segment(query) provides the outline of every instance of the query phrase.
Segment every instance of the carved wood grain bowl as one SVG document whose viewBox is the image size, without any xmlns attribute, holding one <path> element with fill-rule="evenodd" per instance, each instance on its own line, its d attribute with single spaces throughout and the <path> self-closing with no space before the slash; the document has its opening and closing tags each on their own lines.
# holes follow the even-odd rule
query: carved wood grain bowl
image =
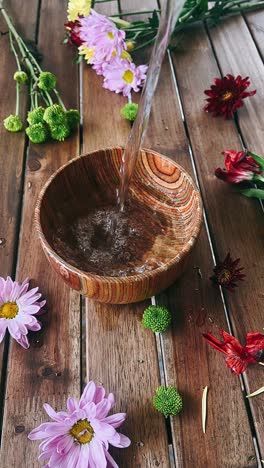
<svg viewBox="0 0 264 468">
<path fill-rule="evenodd" d="M 117 148 L 103 149 L 75 158 L 55 172 L 46 184 L 38 198 L 35 214 L 36 227 L 44 251 L 51 265 L 67 284 L 89 298 L 104 303 L 116 304 L 137 302 L 153 296 L 169 286 L 182 274 L 190 252 L 199 234 L 202 222 L 202 205 L 200 195 L 193 181 L 183 168 L 171 160 L 151 150 L 142 150 L 136 168 L 130 187 L 130 195 L 136 199 L 143 208 L 152 212 L 152 206 L 163 221 L 163 234 L 152 240 L 151 255 L 155 255 L 158 264 L 163 264 L 152 270 L 130 276 L 121 277 L 101 276 L 81 270 L 70 264 L 66 254 L 64 259 L 55 251 L 53 241 L 59 222 L 70 223 L 73 215 L 104 204 L 115 203 L 116 191 L 119 185 L 119 171 L 122 155 L 122 148 Z M 151 253 L 142 251 L 142 261 Z"/>
</svg>

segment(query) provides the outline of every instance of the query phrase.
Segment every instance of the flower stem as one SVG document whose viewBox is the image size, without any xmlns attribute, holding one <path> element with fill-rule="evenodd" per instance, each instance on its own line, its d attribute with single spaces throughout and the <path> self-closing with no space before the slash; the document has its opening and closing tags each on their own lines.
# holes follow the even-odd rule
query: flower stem
<svg viewBox="0 0 264 468">
<path fill-rule="evenodd" d="M 46 98 L 50 106 L 54 104 L 53 103 L 52 99 L 50 95 L 47 91 L 44 91 L 44 95 Z"/>
<path fill-rule="evenodd" d="M 145 42 L 134 49 L 133 48 L 133 52 L 134 52 L 143 48 L 153 43 L 155 39 L 155 37 L 153 37 L 153 38 Z"/>
<path fill-rule="evenodd" d="M 35 92 L 35 108 L 39 107 L 38 106 L 38 94 L 39 93 Z"/>
<path fill-rule="evenodd" d="M 55 88 L 53 91 L 57 98 L 59 103 L 62 107 L 65 112 L 66 110 L 66 108 L 57 90 Z"/>
<path fill-rule="evenodd" d="M 19 110 L 20 98 L 20 86 L 18 82 L 16 82 L 16 108 L 15 113 L 18 117 L 19 114 Z"/>
<path fill-rule="evenodd" d="M 31 62 L 31 60 L 33 60 L 35 64 L 36 62 L 32 55 L 29 51 L 25 44 L 17 32 L 5 9 L 0 7 L 0 9 L 11 34 L 16 41 L 18 47 L 21 54 L 22 58 L 24 61 L 31 74 L 32 78 L 36 81 L 37 81 L 37 77 Z M 39 65 L 38 68 L 39 70 Z"/>
<path fill-rule="evenodd" d="M 110 20 L 111 18 L 127 16 L 137 15 L 141 15 L 146 14 L 153 13 L 154 10 L 141 10 L 143 11 L 126 12 L 113 15 L 110 16 Z M 159 9 L 158 9 L 154 11 L 158 12 L 157 13 L 162 11 Z"/>
<path fill-rule="evenodd" d="M 49 106 L 49 104 L 50 104 L 45 95 L 42 91 L 41 94 L 40 92 L 41 97 L 47 106 Z"/>
<path fill-rule="evenodd" d="M 10 47 L 15 57 L 16 63 L 17 63 L 17 67 L 18 71 L 21 71 L 21 67 L 18 55 L 15 49 L 12 36 L 11 32 L 9 30 L 9 37 L 10 43 Z"/>
<path fill-rule="evenodd" d="M 30 94 L 30 111 L 32 111 L 34 107 L 33 102 L 33 90 L 32 83 L 32 79 L 30 79 L 29 96 Z"/>
</svg>

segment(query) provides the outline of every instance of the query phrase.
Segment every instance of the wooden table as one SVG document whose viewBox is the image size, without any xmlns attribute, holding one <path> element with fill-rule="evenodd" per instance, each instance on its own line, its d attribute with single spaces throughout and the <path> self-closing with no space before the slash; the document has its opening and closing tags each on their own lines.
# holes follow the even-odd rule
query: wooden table
<svg viewBox="0 0 264 468">
<path fill-rule="evenodd" d="M 205 224 L 185 275 L 168 290 L 156 298 L 156 302 L 169 307 L 173 314 L 173 327 L 169 332 L 157 336 L 141 327 L 142 312 L 150 302 L 121 306 L 105 306 L 81 298 L 76 292 L 69 290 L 50 268 L 43 254 L 33 227 L 33 213 L 38 193 L 49 176 L 60 166 L 74 156 L 102 147 L 125 144 L 130 126 L 118 113 L 126 101 L 120 96 L 103 89 L 101 79 L 85 64 L 79 68 L 72 64 L 73 52 L 62 44 L 63 24 L 66 17 L 66 1 L 9 0 L 8 8 L 21 32 L 29 39 L 36 40 L 44 57 L 43 66 L 58 75 L 60 89 L 68 107 L 80 107 L 83 118 L 82 130 L 61 144 L 29 145 L 23 133 L 10 134 L 1 127 L 0 180 L 1 191 L 0 220 L 0 274 L 22 280 L 29 275 L 34 286 L 38 284 L 49 305 L 42 332 L 31 335 L 29 350 L 25 350 L 7 337 L 1 348 L 2 379 L 1 386 L 1 403 L 3 422 L 1 468 L 38 467 L 38 444 L 27 439 L 28 432 L 48 418 L 41 407 L 46 401 L 58 409 L 64 409 L 68 395 L 79 396 L 85 381 L 93 379 L 115 393 L 117 398 L 116 410 L 127 411 L 127 419 L 122 431 L 133 440 L 130 448 L 113 452 L 121 468 L 150 467 L 243 468 L 260 466 L 264 455 L 264 394 L 248 401 L 244 395 L 264 385 L 264 367 L 253 366 L 240 378 L 232 375 L 225 365 L 223 356 L 209 347 L 201 338 L 202 332 L 210 331 L 216 335 L 219 327 L 230 330 L 244 343 L 246 332 L 263 329 L 264 270 L 263 259 L 263 215 L 260 203 L 238 196 L 232 187 L 217 180 L 214 175 L 215 168 L 223 165 L 222 149 L 241 149 L 241 141 L 255 153 L 264 154 L 263 72 L 264 40 L 264 11 L 235 17 L 208 31 L 202 27 L 183 33 L 176 51 L 165 60 L 153 105 L 151 118 L 145 144 L 179 162 L 199 183 L 205 207 Z M 220 73 L 249 76 L 257 95 L 245 101 L 245 107 L 239 111 L 240 133 L 233 121 L 213 118 L 202 111 L 204 97 L 203 92 Z M 229 250 L 234 257 L 240 257 L 247 276 L 236 293 L 222 294 L 209 280 L 215 259 L 223 259 Z M 12 79 L 15 63 L 8 50 L 8 38 L 2 34 L 0 41 L 1 120 L 15 109 L 15 96 Z M 184 410 L 180 416 L 167 421 L 152 407 L 152 398 L 159 383 L 175 384 L 183 396 Z M 153 8 L 156 0 L 122 0 L 122 6 L 126 11 Z M 201 402 L 203 387 L 209 385 L 207 430 L 203 435 L 201 421 Z M 106 13 L 118 12 L 118 1 L 98 4 L 97 10 Z M 5 31 L 5 25 L 1 22 L 1 31 Z"/>
</svg>

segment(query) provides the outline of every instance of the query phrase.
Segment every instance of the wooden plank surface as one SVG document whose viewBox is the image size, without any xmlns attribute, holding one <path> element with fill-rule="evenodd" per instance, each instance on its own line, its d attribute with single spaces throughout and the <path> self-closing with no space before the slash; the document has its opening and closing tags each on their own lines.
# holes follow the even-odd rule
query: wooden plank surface
<svg viewBox="0 0 264 468">
<path fill-rule="evenodd" d="M 86 302 L 87 316 L 87 379 L 92 378 L 99 382 L 103 382 L 107 389 L 113 391 L 117 397 L 116 411 L 127 411 L 127 419 L 123 430 L 132 440 L 131 446 L 124 450 L 119 450 L 112 452 L 120 467 L 130 466 L 137 467 L 169 466 L 167 434 L 164 419 L 153 409 L 152 400 L 156 388 L 160 383 L 155 337 L 152 333 L 147 334 L 141 325 L 142 314 L 149 302 L 144 303 L 118 306 L 101 305 L 88 300 Z M 85 124 L 83 134 L 83 151 L 87 152 L 99 147 L 105 147 L 113 145 L 125 145 L 130 129 L 129 123 L 120 116 L 120 110 L 128 100 L 122 96 L 116 95 L 102 88 L 102 80 L 88 67 L 84 65 L 83 76 L 83 115 Z M 95 109 L 92 116 L 88 110 Z"/>
<path fill-rule="evenodd" d="M 212 287 L 208 278 L 211 274 L 213 266 L 210 248 L 204 227 L 200 238 L 191 258 L 185 275 L 157 299 L 158 303 L 167 306 L 173 313 L 173 329 L 162 335 L 161 340 L 164 360 L 166 383 L 177 386 L 184 398 L 184 410 L 180 416 L 171 419 L 173 443 L 177 468 L 194 466 L 204 468 L 228 467 L 232 468 L 256 466 L 256 460 L 249 461 L 255 455 L 249 423 L 239 382 L 226 368 L 222 356 L 210 351 L 202 338 L 202 333 L 209 329 L 216 333 L 219 327 L 227 328 L 222 302 L 218 289 Z M 193 176 L 193 172 L 188 149 L 188 142 L 185 135 L 168 60 L 163 66 L 162 74 L 152 108 L 152 114 L 146 140 L 146 144 L 177 161 Z M 199 62 L 201 69 L 208 70 L 209 63 L 206 63 L 207 43 L 201 32 L 196 35 L 184 40 L 185 49 L 175 54 L 175 64 L 186 74 L 184 92 L 188 94 L 195 111 L 194 99 L 188 77 L 193 75 L 195 70 L 198 77 L 201 71 L 196 69 Z M 205 436 L 202 432 L 201 417 L 201 401 L 203 388 L 209 385 L 207 430 Z M 229 388 L 229 398 L 225 397 Z"/>
<path fill-rule="evenodd" d="M 235 295 L 228 295 L 228 302 L 234 327 L 240 339 L 244 342 L 246 333 L 252 331 L 263 331 L 263 278 L 264 266 L 263 249 L 264 245 L 263 240 L 264 227 L 262 207 L 257 200 L 247 200 L 232 193 L 232 188 L 219 185 L 219 197 L 225 197 L 223 201 L 217 200 L 223 208 L 222 212 L 214 205 L 211 209 L 212 224 L 221 257 L 228 248 L 237 256 L 240 256 L 247 275 L 245 283 Z M 227 20 L 223 25 L 212 30 L 211 37 L 215 48 L 218 61 L 224 74 L 229 72 L 235 75 L 250 76 L 252 90 L 257 88 L 257 95 L 245 101 L 244 107 L 239 110 L 239 122 L 245 144 L 252 151 L 263 156 L 264 124 L 263 106 L 264 102 L 264 92 L 263 87 L 264 65 L 245 22 L 241 16 Z M 250 400 L 263 459 L 264 449 L 264 442 L 262 434 L 264 421 L 262 409 L 264 396 Z M 245 375 L 247 386 L 247 392 L 251 392 L 263 385 L 263 368 L 259 366 L 249 368 Z M 229 217 L 223 225 L 223 231 L 216 229 L 224 218 L 225 204 L 228 208 Z M 233 45 L 239 42 L 239 49 Z"/>
<path fill-rule="evenodd" d="M 24 199 L 17 277 L 21 281 L 27 276 L 31 277 L 33 286 L 38 285 L 47 301 L 47 314 L 43 319 L 44 323 L 43 332 L 32 334 L 30 350 L 23 350 L 16 342 L 11 342 L 8 364 L 7 393 L 5 404 L 1 468 L 16 467 L 23 463 L 28 467 L 38 467 L 38 443 L 27 440 L 27 434 L 36 426 L 48 418 L 42 407 L 44 403 L 48 402 L 59 410 L 66 408 L 66 400 L 69 395 L 80 396 L 80 306 L 79 295 L 69 290 L 53 272 L 44 257 L 33 227 L 33 214 L 37 196 L 47 178 L 57 168 L 77 153 L 79 149 L 78 133 L 63 143 L 56 143 L 41 145 L 30 145 L 27 163 Z M 78 102 L 77 69 L 72 63 L 73 56 L 68 49 L 60 44 L 64 33 L 63 26 L 62 11 L 66 13 L 64 0 L 56 2 L 49 0 L 42 3 L 40 25 L 39 47 L 45 56 L 43 66 L 50 68 L 58 76 L 59 86 L 67 106 L 76 107 Z"/>
<path fill-rule="evenodd" d="M 0 130 L 1 151 L 0 154 L 0 182 L 1 190 L 0 213 L 0 275 L 5 278 L 9 275 L 13 274 L 15 266 L 18 240 L 18 226 L 23 183 L 23 168 L 25 148 L 25 138 L 24 131 L 16 134 L 7 132 L 2 123 L 7 116 L 15 112 L 16 100 L 15 83 L 12 78 L 16 68 L 15 60 L 9 49 L 9 37 L 7 33 L 0 36 L 0 68 L 2 71 L 0 74 L 0 82 L 1 90 L 5 90 L 1 95 L 0 118 L 1 125 Z M 27 14 L 28 24 L 26 37 L 34 40 L 37 15 L 37 7 L 35 3 L 30 1 L 31 7 L 30 15 L 27 13 L 27 9 L 24 2 L 20 0 L 11 0 L 7 7 L 9 12 L 16 18 L 19 16 L 20 20 L 18 26 L 21 32 L 25 33 L 24 25 L 21 21 L 25 20 L 25 15 Z M 0 382 L 2 375 L 2 369 L 4 344 L 4 340 L 0 345 Z M 25 102 L 24 92 L 21 97 L 21 105 L 20 103 L 21 116 L 24 116 Z M 0 29 L 2 33 L 7 31 L 6 25 L 0 14 Z M 2 390 L 1 395 L 5 391 L 1 386 Z M 14 12 L 19 10 L 19 15 Z"/>
<path fill-rule="evenodd" d="M 175 65 L 186 118 L 201 184 L 204 200 L 208 215 L 214 242 L 217 248 L 219 258 L 223 259 L 229 249 L 235 258 L 240 256 L 247 273 L 249 280 L 239 287 L 239 291 L 233 295 L 228 294 L 228 299 L 234 331 L 244 343 L 246 331 L 261 330 L 262 325 L 258 323 L 260 294 L 261 288 L 261 280 L 256 274 L 256 265 L 263 251 L 260 247 L 263 232 L 261 211 L 257 202 L 248 200 L 234 193 L 234 189 L 226 184 L 220 182 L 214 176 L 215 167 L 224 165 L 221 153 L 222 149 L 241 148 L 234 123 L 230 121 L 226 122 L 222 119 L 214 119 L 209 115 L 202 112 L 203 100 L 203 91 L 219 73 L 209 45 L 205 37 L 198 32 L 192 34 L 192 39 L 184 38 L 184 49 L 175 56 Z M 255 387 L 261 386 L 261 376 L 259 367 L 248 372 L 255 372 Z M 197 72 L 197 78 L 194 84 L 193 75 L 190 70 L 190 62 Z M 221 374 L 228 371 L 223 368 Z M 247 247 L 245 250 L 245 238 L 247 243 Z M 258 124 L 255 116 L 256 126 Z M 184 54 L 184 50 L 189 53 Z"/>
<path fill-rule="evenodd" d="M 157 299 L 173 311 L 173 328 L 160 338 L 166 382 L 177 386 L 184 397 L 184 412 L 170 421 L 176 467 L 237 468 L 257 467 L 250 426 L 239 381 L 225 366 L 223 357 L 202 341 L 201 333 L 207 330 L 217 334 L 218 327 L 227 328 L 223 306 L 218 289 L 213 287 L 208 279 L 212 272 L 213 262 L 206 232 L 204 228 L 185 276 Z M 79 396 L 81 388 L 80 353 L 80 296 L 69 290 L 51 270 L 42 254 L 39 242 L 33 234 L 32 215 L 38 193 L 49 175 L 58 167 L 79 152 L 79 139 L 76 135 L 61 144 L 30 145 L 27 163 L 17 278 L 22 281 L 29 274 L 48 300 L 48 315 L 43 317 L 44 328 L 41 333 L 32 335 L 31 348 L 25 351 L 12 341 L 9 356 L 1 468 L 17 467 L 25 459 L 25 466 L 37 467 L 37 443 L 27 441 L 27 433 L 47 418 L 41 406 L 47 401 L 58 409 L 64 409 L 67 395 Z M 204 31 L 199 30 L 185 36 L 174 55 L 174 62 L 187 124 L 215 248 L 220 259 L 230 250 L 236 256 L 240 256 L 249 277 L 234 296 L 226 295 L 234 330 L 242 340 L 248 330 L 262 329 L 261 316 L 263 266 L 261 262 L 263 228 L 259 203 L 235 195 L 230 187 L 214 178 L 214 168 L 223 165 L 221 151 L 225 148 L 239 148 L 240 142 L 234 123 L 216 119 L 202 112 L 204 90 L 219 73 L 212 49 Z M 115 393 L 117 400 L 115 411 L 125 411 L 129 414 L 123 430 L 132 440 L 131 448 L 112 452 L 120 467 L 169 467 L 168 438 L 164 420 L 152 407 L 152 397 L 160 381 L 155 335 L 143 329 L 140 322 L 143 310 L 150 302 L 124 306 L 105 306 L 86 300 L 87 331 L 87 379 L 93 379 Z M 216 28 L 211 34 L 222 71 L 249 74 L 258 89 L 259 102 L 254 98 L 240 111 L 242 132 L 251 149 L 260 152 L 263 139 L 263 107 L 261 58 L 242 19 L 231 19 L 227 26 Z M 125 143 L 130 125 L 118 114 L 126 99 L 102 88 L 102 79 L 84 63 L 83 68 L 83 153 L 101 147 Z M 173 158 L 192 173 L 192 166 L 188 152 L 188 141 L 185 134 L 170 67 L 165 61 L 145 144 Z M 42 3 L 40 26 L 40 48 L 45 54 L 45 65 L 58 75 L 62 93 L 70 107 L 76 107 L 78 101 L 77 68 L 71 64 L 71 52 L 60 44 L 63 33 L 62 10 L 66 15 L 65 0 Z M 15 204 L 10 207 L 10 196 L 3 199 L 7 223 L 13 210 L 8 233 L 9 244 L 2 248 L 6 275 L 12 269 L 15 243 L 24 145 L 24 136 L 11 135 L 11 159 L 2 182 L 15 180 Z M 203 435 L 201 424 L 201 398 L 204 385 L 209 385 L 207 432 Z M 259 366 L 247 372 L 247 384 L 251 391 L 263 384 L 263 369 Z M 34 34 L 36 5 L 31 10 L 28 17 L 28 8 L 21 4 L 20 24 L 30 24 L 28 34 Z M 251 402 L 260 442 L 263 419 L 261 396 Z M 153 8 L 151 1 L 143 3 L 138 0 L 132 4 L 122 1 L 123 10 Z M 117 1 L 100 5 L 104 12 L 116 12 Z M 4 67 L 11 68 L 10 59 L 3 53 L 0 60 Z M 3 134 L 5 152 L 10 152 L 9 135 Z M 253 33 L 256 43 L 260 43 L 261 33 Z M 15 165 L 15 148 L 19 153 L 19 165 Z M 235 43 L 243 44 L 235 50 Z M 11 99 L 4 99 L 5 107 Z"/>
<path fill-rule="evenodd" d="M 259 52 L 262 58 L 263 61 L 264 59 L 264 10 L 261 10 L 257 11 L 248 13 L 244 16 L 250 31 L 257 46 Z"/>
</svg>

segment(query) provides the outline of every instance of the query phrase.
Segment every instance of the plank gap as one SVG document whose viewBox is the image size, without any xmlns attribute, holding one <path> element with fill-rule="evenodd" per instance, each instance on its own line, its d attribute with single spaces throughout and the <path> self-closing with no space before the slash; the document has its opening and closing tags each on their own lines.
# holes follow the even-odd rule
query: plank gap
<svg viewBox="0 0 264 468">
<path fill-rule="evenodd" d="M 37 14 L 36 22 L 35 37 L 35 41 L 36 45 L 38 44 L 39 32 L 40 19 L 42 3 L 42 0 L 40 0 L 38 1 Z"/>
<path fill-rule="evenodd" d="M 254 44 L 262 61 L 263 62 L 264 62 L 264 58 L 258 43 L 255 38 L 253 33 L 249 22 L 245 13 L 242 13 L 241 16 L 242 16 L 247 27 Z"/>
<path fill-rule="evenodd" d="M 10 335 L 6 334 L 4 341 L 4 348 L 2 358 L 3 362 L 2 367 L 1 377 L 0 388 L 0 447 L 2 444 L 3 421 L 4 408 L 4 404 L 6 392 L 6 387 L 7 367 L 8 355 L 10 339 Z"/>
<path fill-rule="evenodd" d="M 20 229 L 24 204 L 24 195 L 25 181 L 26 165 L 28 153 L 28 147 L 29 143 L 27 138 L 25 136 L 24 141 L 24 147 L 22 163 L 21 181 L 20 190 L 20 194 L 16 216 L 15 236 L 14 241 L 14 247 L 13 262 L 11 270 L 11 277 L 16 279 L 16 274 L 19 256 L 20 242 Z M 0 425 L 1 429 L 0 444 L 1 446 L 2 435 L 2 431 L 4 408 L 4 404 L 6 397 L 6 385 L 8 364 L 10 343 L 10 337 L 9 333 L 7 333 L 4 344 L 4 348 L 2 366 L 1 380 L 0 395 Z"/>
</svg>

